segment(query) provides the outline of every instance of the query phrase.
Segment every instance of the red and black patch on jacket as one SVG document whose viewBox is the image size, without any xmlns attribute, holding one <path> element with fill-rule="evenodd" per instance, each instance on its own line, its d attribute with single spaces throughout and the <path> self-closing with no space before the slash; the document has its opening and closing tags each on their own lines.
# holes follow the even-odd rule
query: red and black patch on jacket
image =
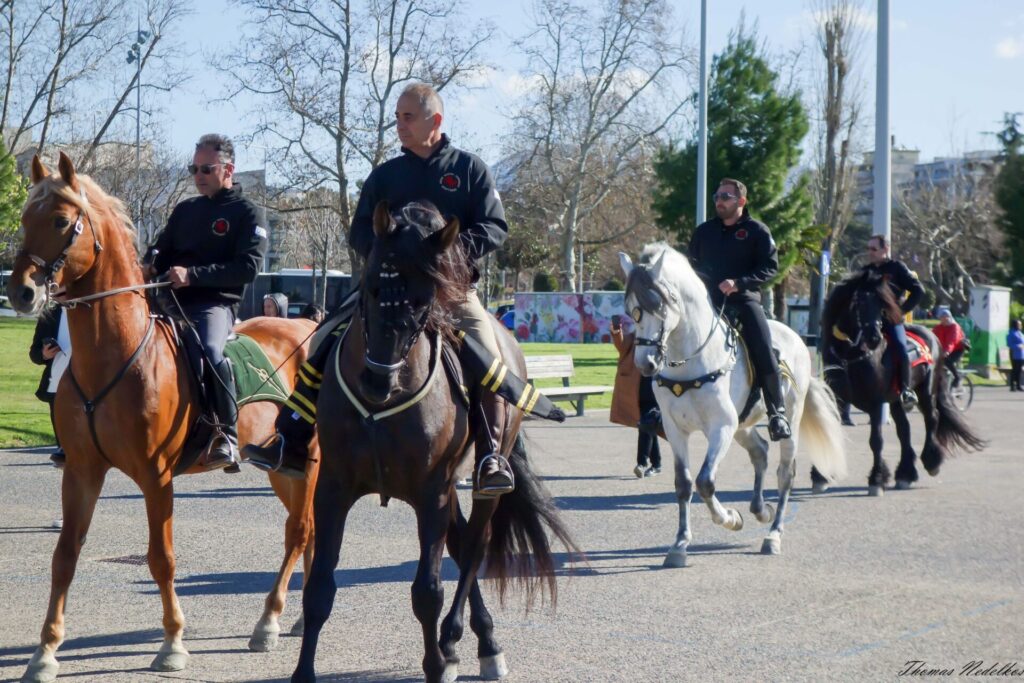
<svg viewBox="0 0 1024 683">
<path fill-rule="evenodd" d="M 223 218 L 218 218 L 213 222 L 211 228 L 214 235 L 221 236 L 226 235 L 230 226 L 229 221 Z"/>
<path fill-rule="evenodd" d="M 738 240 L 745 240 L 748 236 L 748 232 L 745 228 L 741 228 L 736 231 L 734 236 Z"/>
<path fill-rule="evenodd" d="M 455 192 L 459 190 L 461 183 L 459 176 L 452 172 L 448 172 L 441 176 L 440 180 L 440 184 L 443 189 L 450 192 Z"/>
</svg>

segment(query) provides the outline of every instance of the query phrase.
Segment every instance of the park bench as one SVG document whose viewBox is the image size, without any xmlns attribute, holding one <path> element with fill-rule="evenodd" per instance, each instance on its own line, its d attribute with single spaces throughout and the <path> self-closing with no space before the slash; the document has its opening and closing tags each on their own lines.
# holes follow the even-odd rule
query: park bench
<svg viewBox="0 0 1024 683">
<path fill-rule="evenodd" d="M 599 395 L 612 391 L 613 387 L 597 385 L 589 386 L 570 386 L 570 380 L 574 375 L 573 358 L 569 355 L 560 355 L 556 356 L 525 356 L 528 381 L 532 385 L 536 379 L 554 378 L 562 380 L 562 387 L 540 387 L 539 391 L 550 400 L 554 402 L 567 401 L 575 408 L 577 416 L 583 416 L 585 400 L 588 396 Z"/>
</svg>

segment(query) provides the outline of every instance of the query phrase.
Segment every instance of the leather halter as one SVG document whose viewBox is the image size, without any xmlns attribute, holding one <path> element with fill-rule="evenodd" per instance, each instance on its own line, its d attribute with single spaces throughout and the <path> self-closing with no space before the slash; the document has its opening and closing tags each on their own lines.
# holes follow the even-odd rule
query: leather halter
<svg viewBox="0 0 1024 683">
<path fill-rule="evenodd" d="M 48 299 L 56 288 L 55 278 L 66 264 L 67 256 L 77 240 L 84 230 L 83 215 L 89 225 L 93 238 L 94 253 L 99 254 L 103 249 L 97 235 L 92 220 L 84 206 L 88 207 L 88 199 L 83 187 L 79 192 L 84 205 L 79 211 L 76 221 L 61 252 L 53 261 L 49 262 L 42 258 L 23 249 L 18 252 L 18 256 L 23 255 L 43 271 Z"/>
</svg>

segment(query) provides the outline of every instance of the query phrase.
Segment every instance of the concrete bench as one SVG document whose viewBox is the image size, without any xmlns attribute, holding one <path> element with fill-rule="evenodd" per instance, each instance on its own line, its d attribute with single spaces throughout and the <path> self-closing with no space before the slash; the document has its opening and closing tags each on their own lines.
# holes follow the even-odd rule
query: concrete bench
<svg viewBox="0 0 1024 683">
<path fill-rule="evenodd" d="M 576 416 L 583 416 L 586 397 L 595 395 L 599 395 L 612 391 L 613 387 L 600 385 L 584 386 L 570 386 L 570 380 L 574 375 L 573 358 L 567 354 L 558 356 L 525 356 L 528 382 L 532 385 L 536 379 L 554 378 L 562 380 L 562 387 L 542 387 L 538 390 L 552 402 L 567 401 L 576 409 Z"/>
</svg>

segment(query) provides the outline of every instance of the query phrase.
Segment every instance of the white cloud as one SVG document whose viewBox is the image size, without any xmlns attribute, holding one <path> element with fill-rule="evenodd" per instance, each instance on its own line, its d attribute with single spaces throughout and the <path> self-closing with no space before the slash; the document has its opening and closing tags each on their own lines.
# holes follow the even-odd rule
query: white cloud
<svg viewBox="0 0 1024 683">
<path fill-rule="evenodd" d="M 1008 37 L 998 42 L 995 47 L 996 54 L 999 58 L 1006 59 L 1012 59 L 1024 55 L 1024 35 L 1017 37 Z"/>
</svg>

